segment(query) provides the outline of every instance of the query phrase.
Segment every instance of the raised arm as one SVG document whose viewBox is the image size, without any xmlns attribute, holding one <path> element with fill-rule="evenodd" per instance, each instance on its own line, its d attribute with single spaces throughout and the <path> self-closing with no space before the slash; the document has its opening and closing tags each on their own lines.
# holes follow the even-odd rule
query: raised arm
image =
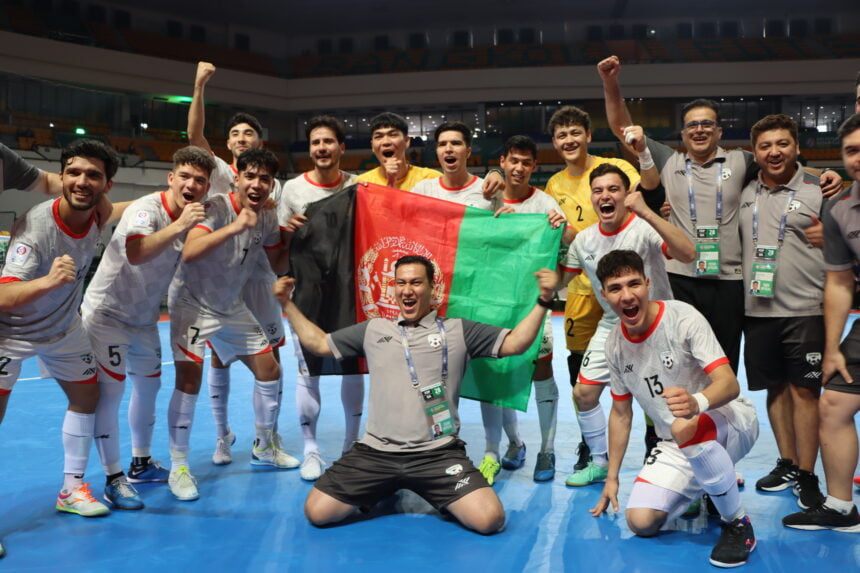
<svg viewBox="0 0 860 573">
<path fill-rule="evenodd" d="M 189 143 L 206 150 L 212 152 L 211 147 L 204 135 L 205 121 L 205 98 L 204 96 L 205 86 L 216 70 L 215 66 L 208 62 L 202 61 L 198 63 L 196 74 L 192 101 L 188 113 L 187 130 Z"/>
<path fill-rule="evenodd" d="M 188 231 L 205 218 L 205 209 L 201 203 L 191 203 L 186 205 L 177 220 L 164 228 L 149 235 L 135 237 L 127 239 L 125 248 L 128 260 L 133 266 L 148 262 L 161 253 L 177 239 L 183 236 Z"/>
<path fill-rule="evenodd" d="M 255 226 L 257 221 L 257 214 L 251 209 L 243 208 L 235 220 L 229 224 L 214 231 L 199 227 L 192 228 L 188 233 L 182 253 L 182 260 L 187 263 L 203 258 L 219 245 L 231 237 L 240 234 L 245 230 Z"/>
<path fill-rule="evenodd" d="M 29 281 L 13 280 L 9 282 L 0 282 L 0 311 L 8 312 L 36 300 L 49 292 L 66 284 L 74 283 L 76 279 L 76 268 L 74 260 L 68 255 L 63 255 L 54 259 L 50 270 L 47 275 Z M 3 279 L 8 280 L 9 276 Z"/>
<path fill-rule="evenodd" d="M 603 84 L 605 107 L 608 122 L 612 131 L 620 140 L 624 142 L 624 135 L 623 131 L 625 127 L 633 125 L 633 121 L 622 96 L 618 82 L 621 65 L 619 58 L 613 55 L 603 60 L 596 65 Z"/>
<path fill-rule="evenodd" d="M 276 297 L 282 305 L 285 314 L 302 345 L 317 356 L 330 357 L 335 356 L 326 341 L 326 333 L 308 319 L 303 314 L 293 302 L 291 296 L 296 280 L 290 277 L 281 277 L 275 284 L 273 288 Z"/>
<path fill-rule="evenodd" d="M 545 319 L 547 308 L 536 303 L 527 316 L 519 322 L 513 330 L 509 332 L 502 343 L 499 353 L 500 357 L 522 354 L 530 347 L 537 335 Z M 540 291 L 539 298 L 548 304 L 552 302 L 557 282 L 557 273 L 548 269 L 541 269 L 535 273 Z"/>
<path fill-rule="evenodd" d="M 670 257 L 685 263 L 693 262 L 696 256 L 696 248 L 682 230 L 668 222 L 648 207 L 641 193 L 637 191 L 629 194 L 625 199 L 625 206 L 653 227 L 666 243 L 667 253 Z"/>
</svg>

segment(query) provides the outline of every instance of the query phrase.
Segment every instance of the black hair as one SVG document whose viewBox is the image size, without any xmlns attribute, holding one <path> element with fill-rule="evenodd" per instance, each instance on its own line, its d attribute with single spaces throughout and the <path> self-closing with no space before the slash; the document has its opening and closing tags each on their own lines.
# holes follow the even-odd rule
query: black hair
<svg viewBox="0 0 860 573">
<path fill-rule="evenodd" d="M 630 250 L 613 250 L 602 257 L 598 263 L 596 271 L 596 275 L 602 287 L 607 279 L 621 276 L 626 272 L 633 272 L 645 276 L 644 263 L 640 255 L 634 251 Z"/>
<path fill-rule="evenodd" d="M 394 265 L 395 271 L 402 265 L 413 264 L 419 264 L 423 265 L 430 285 L 434 285 L 434 276 L 435 270 L 434 265 L 428 258 L 418 255 L 406 255 L 397 260 Z"/>
<path fill-rule="evenodd" d="M 84 157 L 94 159 L 98 159 L 103 162 L 107 181 L 111 181 L 117 171 L 119 164 L 119 158 L 113 148 L 100 141 L 92 139 L 80 139 L 74 141 L 61 150 L 61 173 L 69 161 L 76 157 Z"/>
</svg>

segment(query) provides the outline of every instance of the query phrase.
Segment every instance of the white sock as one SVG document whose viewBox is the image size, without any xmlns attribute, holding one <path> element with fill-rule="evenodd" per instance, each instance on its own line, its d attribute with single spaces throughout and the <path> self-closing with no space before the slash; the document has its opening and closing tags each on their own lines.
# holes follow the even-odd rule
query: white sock
<svg viewBox="0 0 860 573">
<path fill-rule="evenodd" d="M 62 429 L 62 439 L 64 451 L 64 489 L 72 489 L 79 486 L 83 483 L 83 477 L 88 462 L 90 449 L 93 439 L 95 423 L 95 414 L 84 414 L 67 410 L 65 414 Z"/>
<path fill-rule="evenodd" d="M 537 407 L 541 434 L 541 452 L 554 452 L 554 441 L 556 432 L 559 395 L 558 388 L 553 376 L 544 380 L 534 382 L 535 394 L 535 399 Z"/>
<path fill-rule="evenodd" d="M 279 386 L 279 380 L 265 381 L 255 380 L 253 394 L 253 405 L 255 416 L 255 426 L 259 429 L 265 429 L 272 433 L 277 418 L 278 408 L 277 398 Z"/>
<path fill-rule="evenodd" d="M 161 386 L 161 380 L 160 375 L 154 376 L 144 376 L 136 374 L 129 374 L 128 378 L 133 383 L 128 412 L 128 420 L 131 437 L 132 457 L 150 457 L 153 432 L 156 418 L 156 399 Z"/>
<path fill-rule="evenodd" d="M 348 451 L 358 438 L 363 411 L 364 391 L 364 379 L 363 375 L 343 375 L 341 385 L 341 398 L 344 412 L 345 422 L 345 435 L 342 451 Z"/>
<path fill-rule="evenodd" d="M 601 467 L 608 466 L 607 424 L 605 415 L 600 405 L 586 412 L 580 411 L 578 417 L 581 432 L 586 443 L 590 449 L 593 463 Z"/>
<path fill-rule="evenodd" d="M 296 406 L 304 442 L 304 455 L 319 451 L 316 436 L 316 427 L 320 411 L 319 376 L 303 376 L 299 373 L 296 380 Z"/>
<path fill-rule="evenodd" d="M 110 382 L 99 382 L 99 389 L 100 395 L 94 417 L 94 430 L 95 444 L 106 475 L 108 476 L 123 472 L 120 457 L 118 412 L 125 388 L 125 382 L 112 381 Z"/>
<path fill-rule="evenodd" d="M 174 389 L 170 402 L 168 410 L 169 441 L 171 454 L 172 470 L 181 465 L 187 465 L 187 458 L 190 447 L 190 435 L 194 417 L 196 403 L 198 398 L 198 394 L 187 394 Z"/>
<path fill-rule="evenodd" d="M 680 448 L 689 461 L 696 479 L 704 491 L 708 494 L 723 519 L 728 522 L 743 517 L 745 513 L 740 501 L 738 486 L 733 462 L 724 447 L 715 440 L 710 440 L 705 442 L 693 444 Z"/>
<path fill-rule="evenodd" d="M 509 442 L 517 446 L 522 446 L 523 444 L 522 440 L 518 432 L 518 423 L 516 410 L 508 408 L 502 408 L 502 425 Z"/>
<path fill-rule="evenodd" d="M 225 436 L 229 433 L 228 412 L 228 403 L 230 387 L 230 368 L 215 368 L 210 366 L 207 377 L 211 408 L 216 427 L 216 433 L 219 438 Z"/>
<path fill-rule="evenodd" d="M 848 515 L 852 510 L 854 506 L 853 500 L 846 501 L 834 497 L 830 495 L 826 496 L 825 504 L 826 506 L 839 512 L 843 515 Z"/>
<path fill-rule="evenodd" d="M 489 455 L 497 461 L 499 460 L 499 444 L 501 440 L 502 426 L 502 408 L 485 402 L 481 402 L 481 411 L 485 434 L 486 443 L 485 450 L 485 455 Z"/>
<path fill-rule="evenodd" d="M 275 423 L 273 429 L 273 433 L 277 433 L 279 428 L 279 419 L 281 410 L 283 394 L 283 370 L 281 367 L 280 374 L 278 380 L 277 403 L 277 411 L 275 419 Z"/>
</svg>

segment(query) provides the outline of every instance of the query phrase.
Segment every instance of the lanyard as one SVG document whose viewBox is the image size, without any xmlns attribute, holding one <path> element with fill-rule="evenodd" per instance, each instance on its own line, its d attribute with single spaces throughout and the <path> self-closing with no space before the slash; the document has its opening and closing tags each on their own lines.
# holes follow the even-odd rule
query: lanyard
<svg viewBox="0 0 860 573">
<path fill-rule="evenodd" d="M 411 352 L 409 347 L 407 331 L 402 324 L 397 326 L 399 326 L 401 342 L 404 350 L 404 354 L 409 371 L 412 386 L 417 389 L 419 386 L 419 381 Z M 442 364 L 441 381 L 443 385 L 446 383 L 448 374 L 448 352 L 446 332 L 442 321 L 437 315 L 436 323 L 439 330 L 442 342 Z"/>
<path fill-rule="evenodd" d="M 692 168 L 691 167 L 692 161 L 688 158 L 685 162 L 685 170 L 688 186 L 688 195 L 690 207 L 690 213 L 691 219 L 694 224 L 697 222 L 697 216 L 696 203 L 693 188 Z M 716 212 L 715 216 L 717 224 L 721 224 L 723 209 L 723 195 L 722 190 L 723 178 L 722 180 L 723 166 L 722 161 L 717 161 L 717 174 L 716 181 L 717 185 L 716 206 Z"/>
<path fill-rule="evenodd" d="M 786 231 L 787 219 L 790 206 L 796 194 L 796 190 L 789 190 L 787 203 L 781 217 L 778 233 L 778 246 L 782 246 Z M 758 244 L 759 209 L 759 200 L 761 193 L 762 184 L 758 182 L 756 189 L 756 197 L 753 209 L 752 228 L 752 236 L 754 245 Z"/>
</svg>

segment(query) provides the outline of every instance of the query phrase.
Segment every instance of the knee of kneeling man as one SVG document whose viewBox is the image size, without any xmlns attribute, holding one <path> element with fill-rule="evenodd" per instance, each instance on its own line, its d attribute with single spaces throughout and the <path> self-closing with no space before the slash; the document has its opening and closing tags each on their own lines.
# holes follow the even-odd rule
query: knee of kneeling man
<svg viewBox="0 0 860 573">
<path fill-rule="evenodd" d="M 480 518 L 477 522 L 473 524 L 476 531 L 487 535 L 496 533 L 502 529 L 505 523 L 505 513 L 503 508 L 499 507 L 497 510 L 489 511 Z"/>
<path fill-rule="evenodd" d="M 651 512 L 643 511 L 639 511 L 635 510 L 627 510 L 626 515 L 627 524 L 630 529 L 635 535 L 643 537 L 650 537 L 656 535 L 662 524 L 662 520 L 656 518 Z"/>
</svg>

